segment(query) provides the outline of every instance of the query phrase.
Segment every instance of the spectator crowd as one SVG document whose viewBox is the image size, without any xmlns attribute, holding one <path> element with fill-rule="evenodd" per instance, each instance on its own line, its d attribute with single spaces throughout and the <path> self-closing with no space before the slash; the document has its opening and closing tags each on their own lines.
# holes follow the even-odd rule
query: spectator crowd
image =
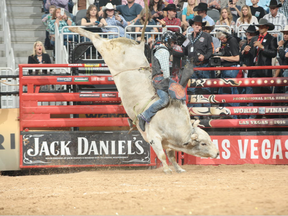
<svg viewBox="0 0 288 216">
<path fill-rule="evenodd" d="M 219 73 L 212 71 L 194 71 L 193 78 L 206 78 L 267 77 L 288 76 L 288 70 L 265 70 L 241 71 L 236 67 L 243 66 L 266 66 L 288 64 L 288 27 L 287 23 L 288 13 L 288 3 L 284 0 L 246 0 L 245 5 L 239 5 L 237 0 L 227 0 L 226 4 L 220 0 L 148 0 L 148 18 L 146 32 L 158 32 L 171 31 L 178 36 L 177 44 L 183 55 L 175 56 L 174 60 L 182 58 L 182 66 L 188 61 L 192 61 L 195 67 L 223 66 L 234 68 L 230 70 L 224 70 Z M 124 33 L 126 27 L 135 32 L 141 32 L 142 28 L 138 25 L 144 25 L 146 14 L 143 0 L 59 0 L 42 0 L 45 13 L 42 18 L 43 23 L 46 27 L 46 38 L 43 50 L 53 48 L 55 31 L 55 25 L 58 25 L 59 32 L 66 26 L 72 26 L 79 25 L 96 29 L 102 32 L 115 32 L 120 31 L 119 37 L 132 37 Z M 235 94 L 244 93 L 248 94 L 269 93 L 288 93 L 288 88 L 272 88 L 268 87 L 254 88 L 248 87 L 244 88 L 232 87 L 230 88 L 215 88 L 187 89 L 192 94 Z M 149 34 L 145 37 L 151 48 L 155 38 Z M 181 76 L 180 72 L 170 69 L 174 71 L 173 77 Z M 233 103 L 224 106 L 239 106 L 239 104 Z M 70 37 L 65 37 L 64 43 L 68 42 Z M 140 33 L 134 38 L 139 40 Z M 156 28 L 155 25 L 161 25 L 161 28 Z M 34 52 L 34 60 L 37 57 Z M 65 27 L 66 32 L 70 30 Z M 172 62 L 171 67 L 176 64 Z M 263 106 L 268 105 L 263 102 Z"/>
</svg>

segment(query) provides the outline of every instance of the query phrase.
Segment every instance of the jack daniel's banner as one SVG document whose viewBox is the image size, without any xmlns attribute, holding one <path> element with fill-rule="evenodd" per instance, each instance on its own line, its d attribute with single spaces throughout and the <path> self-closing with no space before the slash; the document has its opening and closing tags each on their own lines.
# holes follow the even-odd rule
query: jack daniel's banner
<svg viewBox="0 0 288 216">
<path fill-rule="evenodd" d="M 22 159 L 21 163 L 22 167 L 52 166 L 79 165 L 118 165 L 141 164 L 150 164 L 150 145 L 144 141 L 141 135 L 136 131 L 128 135 L 126 131 L 101 132 L 97 131 L 89 132 L 85 131 L 69 132 L 22 132 L 23 137 L 22 142 Z"/>
</svg>

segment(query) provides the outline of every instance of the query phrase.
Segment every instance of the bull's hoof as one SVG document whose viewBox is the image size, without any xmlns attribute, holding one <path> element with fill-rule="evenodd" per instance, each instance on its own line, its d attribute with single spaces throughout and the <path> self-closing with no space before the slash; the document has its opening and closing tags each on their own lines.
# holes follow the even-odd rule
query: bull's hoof
<svg viewBox="0 0 288 216">
<path fill-rule="evenodd" d="M 170 168 L 166 168 L 163 170 L 165 174 L 172 174 L 172 170 Z"/>
<path fill-rule="evenodd" d="M 187 171 L 181 168 L 179 168 L 175 171 L 178 173 L 182 173 Z"/>
</svg>

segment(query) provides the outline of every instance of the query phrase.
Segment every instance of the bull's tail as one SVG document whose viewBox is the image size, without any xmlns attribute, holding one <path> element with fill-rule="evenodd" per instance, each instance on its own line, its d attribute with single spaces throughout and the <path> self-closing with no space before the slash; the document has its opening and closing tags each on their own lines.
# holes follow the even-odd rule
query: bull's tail
<svg viewBox="0 0 288 216">
<path fill-rule="evenodd" d="M 146 24 L 148 20 L 148 9 L 149 11 L 148 5 L 148 1 L 146 0 L 144 0 L 145 8 L 146 15 L 145 20 L 144 26 L 142 30 L 141 38 L 141 42 L 144 42 L 144 38 L 146 29 Z"/>
</svg>

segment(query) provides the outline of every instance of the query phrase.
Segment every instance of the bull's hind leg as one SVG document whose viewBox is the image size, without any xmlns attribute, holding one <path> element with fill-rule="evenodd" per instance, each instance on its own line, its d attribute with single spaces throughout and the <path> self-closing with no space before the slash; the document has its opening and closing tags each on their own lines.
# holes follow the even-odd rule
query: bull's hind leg
<svg viewBox="0 0 288 216">
<path fill-rule="evenodd" d="M 163 170 L 165 174 L 172 174 L 172 170 L 168 167 L 168 165 L 166 161 L 166 156 L 162 146 L 161 139 L 157 138 L 150 140 L 150 145 L 151 145 L 159 160 L 162 162 L 163 166 Z"/>
<path fill-rule="evenodd" d="M 89 38 L 92 42 L 95 37 L 99 39 L 101 38 L 98 34 L 94 34 L 90 31 L 84 30 L 83 28 L 75 27 L 69 27 L 69 30 L 73 32 L 78 33 L 82 36 Z"/>
<path fill-rule="evenodd" d="M 176 161 L 175 156 L 175 151 L 171 149 L 167 149 L 166 152 L 169 160 L 173 165 L 177 173 L 187 172 L 183 169 L 182 169 Z"/>
</svg>

